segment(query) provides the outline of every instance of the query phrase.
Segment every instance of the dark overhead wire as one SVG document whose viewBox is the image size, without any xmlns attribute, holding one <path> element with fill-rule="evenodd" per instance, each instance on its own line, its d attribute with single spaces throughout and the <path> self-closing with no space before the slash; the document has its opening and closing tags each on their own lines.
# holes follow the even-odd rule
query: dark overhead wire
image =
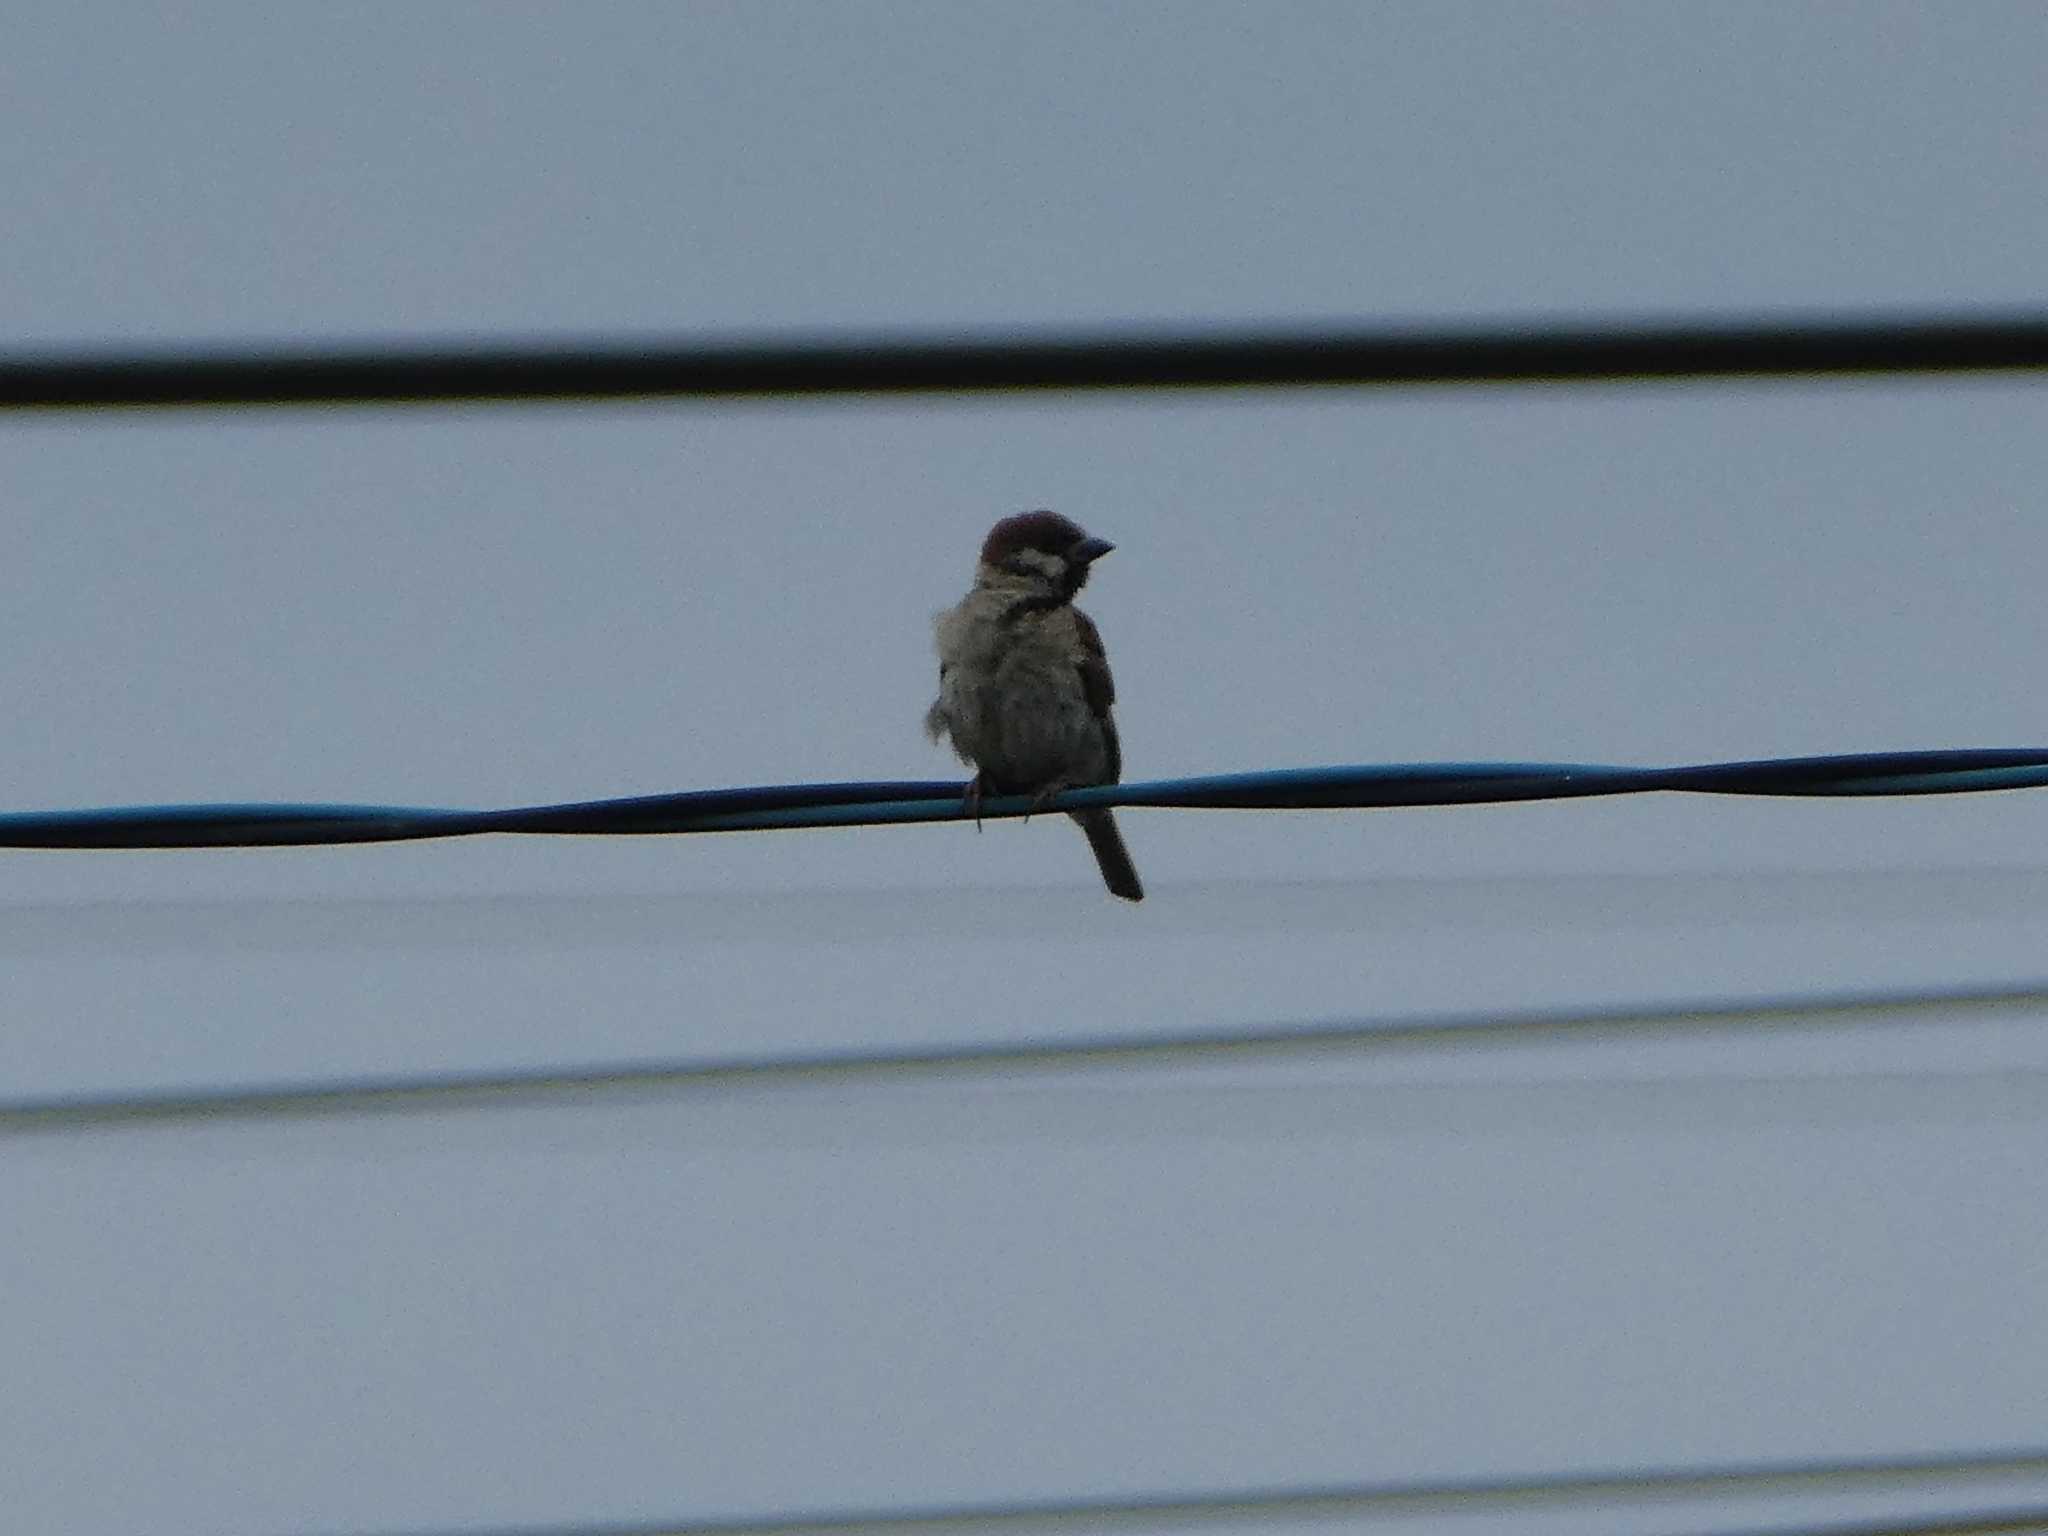
<svg viewBox="0 0 2048 1536">
<path fill-rule="evenodd" d="M 571 1064 L 529 1069 L 321 1079 L 213 1087 L 0 1098 L 0 1136 L 130 1125 L 511 1106 L 566 1100 L 582 1104 L 594 1093 L 640 1094 L 703 1088 L 798 1087 L 824 1082 L 912 1081 L 1140 1066 L 1153 1068 L 1268 1061 L 1338 1052 L 1466 1049 L 1498 1044 L 1767 1030 L 1906 1027 L 1935 1018 L 2027 1016 L 2048 1012 L 2048 982 L 2006 986 L 1838 994 L 1572 1010 L 1541 1010 L 1200 1030 L 1041 1037 L 990 1042 Z"/>
<path fill-rule="evenodd" d="M 0 356 L 0 408 L 193 407 L 678 398 L 719 399 L 1040 391 L 1566 382 L 1703 378 L 1988 372 L 2048 369 L 2048 314 L 2028 312 L 1609 322 L 1426 326 L 1408 324 L 989 333 L 729 339 L 461 340 L 74 351 Z"/>
<path fill-rule="evenodd" d="M 2028 1533 L 2048 1533 L 2048 1500 L 2029 1504 L 2006 1504 L 1960 1511 L 1952 1509 L 1834 1522 L 1730 1526 L 1718 1528 L 1711 1536 L 2024 1536 Z"/>
<path fill-rule="evenodd" d="M 1128 783 L 1066 791 L 1041 803 L 1025 796 L 987 797 L 972 814 L 990 820 L 1093 807 L 1264 810 L 1358 809 L 1503 803 L 1658 792 L 1790 797 L 1916 796 L 2048 787 L 2048 748 L 1917 751 L 1645 768 L 1594 764 L 1462 763 L 1330 766 Z M 746 787 L 490 811 L 357 805 L 235 804 L 130 807 L 0 814 L 0 848 L 118 849 L 321 845 L 502 834 L 642 835 L 775 830 L 966 820 L 965 784 L 958 781 L 882 781 Z"/>
<path fill-rule="evenodd" d="M 1036 1536 L 1040 1532 L 1159 1530 L 1173 1523 L 1206 1527 L 1251 1522 L 1379 1519 L 1588 1508 L 1620 1500 L 1698 1497 L 1746 1498 L 1897 1491 L 1942 1492 L 1978 1480 L 2048 1476 L 2048 1447 L 1957 1454 L 1607 1470 L 1525 1478 L 1510 1477 L 1290 1486 L 1201 1494 L 1166 1494 L 713 1518 L 460 1528 L 465 1536 L 778 1536 Z M 1869 1535 L 1970 1530 L 1950 1516 L 1866 1526 Z M 417 1532 L 391 1532 L 388 1536 L 431 1536 Z M 1996 1521 L 2010 1512 L 1975 1518 Z"/>
</svg>

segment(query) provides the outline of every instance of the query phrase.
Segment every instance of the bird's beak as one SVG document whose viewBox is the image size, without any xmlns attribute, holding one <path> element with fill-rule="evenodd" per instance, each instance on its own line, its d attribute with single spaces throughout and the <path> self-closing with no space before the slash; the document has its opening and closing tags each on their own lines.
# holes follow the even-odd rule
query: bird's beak
<svg viewBox="0 0 2048 1536">
<path fill-rule="evenodd" d="M 1076 543 L 1069 551 L 1069 559 L 1073 564 L 1086 565 L 1114 550 L 1115 546 L 1109 541 L 1089 535 Z"/>
</svg>

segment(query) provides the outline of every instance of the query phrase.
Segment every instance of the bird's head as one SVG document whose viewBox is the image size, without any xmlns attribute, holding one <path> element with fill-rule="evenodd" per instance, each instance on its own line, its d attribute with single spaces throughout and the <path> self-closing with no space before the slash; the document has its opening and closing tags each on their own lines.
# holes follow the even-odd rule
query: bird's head
<svg viewBox="0 0 2048 1536">
<path fill-rule="evenodd" d="M 981 585 L 1069 599 L 1085 585 L 1092 563 L 1115 548 L 1110 542 L 1090 535 L 1071 519 L 1046 509 L 1014 514 L 995 523 L 981 549 L 977 578 Z"/>
</svg>

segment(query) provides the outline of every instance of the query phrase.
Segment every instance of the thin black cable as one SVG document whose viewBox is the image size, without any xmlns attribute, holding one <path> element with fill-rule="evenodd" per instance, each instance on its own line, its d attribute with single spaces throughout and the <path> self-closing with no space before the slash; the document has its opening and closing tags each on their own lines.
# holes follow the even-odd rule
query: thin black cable
<svg viewBox="0 0 2048 1536">
<path fill-rule="evenodd" d="M 322 845 L 508 833 L 517 834 L 637 835 L 774 830 L 1023 817 L 1055 810 L 1109 807 L 1264 810 L 1360 809 L 1514 802 L 1657 792 L 1796 797 L 1909 796 L 2048 787 L 2048 749 L 2026 748 L 1895 752 L 1651 768 L 1585 764 L 1458 763 L 1332 766 L 1140 782 L 1067 791 L 1042 802 L 1023 796 L 986 798 L 970 813 L 960 781 L 895 781 L 746 787 L 491 811 L 351 805 L 218 805 L 152 806 L 0 814 L 0 848 L 116 849 Z"/>
<path fill-rule="evenodd" d="M 1043 1037 L 985 1043 L 786 1052 L 560 1065 L 528 1069 L 335 1078 L 217 1087 L 32 1096 L 0 1101 L 0 1136 L 182 1122 L 496 1107 L 588 1098 L 593 1093 L 641 1094 L 703 1087 L 802 1086 L 823 1082 L 1007 1075 L 1133 1065 L 1175 1066 L 1346 1051 L 1430 1050 L 1558 1040 L 1733 1030 L 1907 1026 L 1940 1015 L 1996 1016 L 2048 1012 L 2048 978 L 2032 984 L 1992 988 L 1934 989 L 1574 1010 L 1541 1010 L 1266 1026 L 1262 1028 Z"/>
<path fill-rule="evenodd" d="M 1512 322 L 1488 327 L 1342 324 L 1248 330 L 1147 328 L 1092 332 L 703 340 L 418 341 L 291 347 L 258 344 L 115 352 L 101 350 L 0 356 L 0 409 L 43 409 L 684 398 L 717 399 L 1077 390 L 1594 381 L 2012 371 L 2048 368 L 2048 314 L 2023 312 L 1587 323 Z"/>
<path fill-rule="evenodd" d="M 1788 1525 L 1724 1527 L 1713 1536 L 2021 1536 L 2028 1532 L 2048 1532 L 2048 1501 L 2029 1504 L 2011 1504 L 1961 1511 L 1945 1510 L 1912 1515 L 1866 1518 L 1837 1522 Z"/>
<path fill-rule="evenodd" d="M 689 1518 L 648 1523 L 600 1522 L 463 1529 L 467 1536 L 780 1536 L 884 1536 L 888 1533 L 1012 1533 L 1070 1530 L 1082 1522 L 1097 1530 L 1153 1528 L 1167 1522 L 1211 1524 L 1460 1513 L 1580 1505 L 1596 1499 L 1804 1494 L 2048 1475 L 2048 1446 L 2003 1451 L 1885 1458 L 1794 1461 L 1599 1471 L 1546 1476 L 1288 1486 L 1206 1494 L 1170 1494 L 804 1513 L 732 1518 Z M 453 1531 L 386 1534 L 390 1536 L 455 1536 Z M 1927 1528 L 1901 1521 L 1902 1532 Z"/>
</svg>

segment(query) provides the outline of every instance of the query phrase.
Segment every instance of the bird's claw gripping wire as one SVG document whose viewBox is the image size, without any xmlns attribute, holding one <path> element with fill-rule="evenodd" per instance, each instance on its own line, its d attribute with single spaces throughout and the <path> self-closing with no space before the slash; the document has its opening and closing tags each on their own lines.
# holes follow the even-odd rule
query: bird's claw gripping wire
<svg viewBox="0 0 2048 1536">
<path fill-rule="evenodd" d="M 1027 825 L 1032 816 L 1046 810 L 1059 795 L 1069 789 L 1077 786 L 1068 780 L 1059 779 L 1040 789 L 1033 795 L 1031 805 L 1024 818 Z"/>
<path fill-rule="evenodd" d="M 968 783 L 963 797 L 961 815 L 973 817 L 978 832 L 982 827 L 981 807 L 984 796 L 983 776 L 978 772 Z M 1030 806 L 1023 819 L 1027 825 L 1032 816 L 1044 811 L 1058 795 L 1076 786 L 1061 778 L 1033 793 Z"/>
</svg>

